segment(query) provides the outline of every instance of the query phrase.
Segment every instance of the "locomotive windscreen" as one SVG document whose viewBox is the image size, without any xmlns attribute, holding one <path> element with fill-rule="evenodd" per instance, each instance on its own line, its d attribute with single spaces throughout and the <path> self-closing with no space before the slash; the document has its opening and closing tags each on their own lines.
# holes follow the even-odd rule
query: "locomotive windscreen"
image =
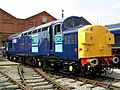
<svg viewBox="0 0 120 90">
<path fill-rule="evenodd" d="M 72 18 L 68 18 L 64 21 L 63 26 L 64 30 L 67 29 L 72 28 L 76 26 L 81 26 L 81 27 L 86 25 L 90 25 L 92 23 L 90 23 L 85 19 L 82 17 L 70 17 Z"/>
</svg>

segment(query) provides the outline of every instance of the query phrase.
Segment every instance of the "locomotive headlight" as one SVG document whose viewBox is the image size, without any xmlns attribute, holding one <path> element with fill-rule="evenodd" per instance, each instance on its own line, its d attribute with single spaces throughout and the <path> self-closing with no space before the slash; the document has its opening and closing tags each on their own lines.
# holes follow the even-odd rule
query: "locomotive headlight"
<svg viewBox="0 0 120 90">
<path fill-rule="evenodd" d="M 16 60 L 16 57 L 12 58 L 15 60 Z"/>
<path fill-rule="evenodd" d="M 73 65 L 69 66 L 69 71 L 73 71 L 73 66 L 71 66 Z"/>
<path fill-rule="evenodd" d="M 114 57 L 112 60 L 113 63 L 116 64 L 120 62 L 120 59 L 118 57 Z"/>
<path fill-rule="evenodd" d="M 99 62 L 97 58 L 94 58 L 90 60 L 90 65 L 94 67 L 95 66 L 97 66 Z"/>
<path fill-rule="evenodd" d="M 39 66 L 41 66 L 41 62 L 39 62 Z"/>
</svg>

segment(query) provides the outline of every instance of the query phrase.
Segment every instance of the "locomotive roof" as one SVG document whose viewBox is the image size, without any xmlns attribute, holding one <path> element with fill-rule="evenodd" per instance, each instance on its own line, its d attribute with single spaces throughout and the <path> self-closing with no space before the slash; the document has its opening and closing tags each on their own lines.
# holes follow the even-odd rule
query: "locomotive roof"
<svg viewBox="0 0 120 90">
<path fill-rule="evenodd" d="M 120 34 L 120 28 L 112 28 L 114 29 L 109 29 L 110 32 L 116 34 Z"/>
<path fill-rule="evenodd" d="M 115 34 L 119 34 L 120 32 L 120 23 L 118 23 L 114 24 L 106 25 L 106 26 L 109 30 L 111 32 Z"/>
<path fill-rule="evenodd" d="M 72 28 L 73 27 L 75 26 L 75 23 L 73 21 L 76 21 L 77 22 L 77 19 L 79 20 L 80 22 L 84 24 L 92 24 L 90 23 L 84 18 L 82 16 L 81 17 L 78 17 L 78 16 L 70 16 L 70 17 L 64 19 L 59 19 L 60 20 L 52 21 L 52 22 L 48 22 L 49 23 L 43 24 L 36 27 L 33 27 L 26 30 L 26 31 L 23 31 L 23 32 L 17 33 L 10 36 L 11 39 L 13 37 L 14 38 L 14 37 L 19 37 L 21 36 L 24 34 L 34 31 L 34 30 L 37 30 L 41 28 L 43 28 L 51 25 L 51 24 L 62 23 L 62 28 L 64 32 L 64 30 L 68 29 L 68 28 L 70 28 L 70 27 Z M 71 24 L 71 26 L 68 27 L 66 27 L 67 24 L 68 23 L 68 25 Z M 76 18 L 78 18 L 76 19 Z M 70 22 L 72 22 L 70 23 Z M 76 19 L 76 20 L 75 19 Z"/>
<path fill-rule="evenodd" d="M 33 29 L 36 29 L 34 30 L 41 28 L 46 27 L 51 25 L 54 21 L 50 21 L 52 22 L 49 22 L 45 24 L 40 25 Z"/>
<path fill-rule="evenodd" d="M 9 38 L 12 38 L 21 37 L 22 33 L 25 33 L 29 31 L 31 31 L 36 27 L 31 27 L 33 28 L 30 28 L 25 31 L 17 33 L 14 34 L 9 36 Z"/>
<path fill-rule="evenodd" d="M 10 35 L 9 38 L 16 37 L 20 37 L 21 35 L 21 33 L 15 33 L 17 34 Z"/>
<path fill-rule="evenodd" d="M 33 27 L 28 29 L 27 30 L 22 32 L 23 33 L 25 33 L 31 31 L 37 27 Z"/>
<path fill-rule="evenodd" d="M 45 27 L 50 26 L 52 24 L 64 21 L 64 19 L 59 19 L 61 20 L 52 21 L 45 24 L 40 25 L 36 27 L 33 27 L 23 32 L 20 33 L 22 34 L 35 30 Z"/>
</svg>

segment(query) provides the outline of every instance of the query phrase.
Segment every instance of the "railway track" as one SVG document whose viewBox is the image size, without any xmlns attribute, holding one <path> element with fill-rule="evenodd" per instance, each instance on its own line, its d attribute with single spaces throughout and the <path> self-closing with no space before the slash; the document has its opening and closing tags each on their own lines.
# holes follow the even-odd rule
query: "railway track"
<svg viewBox="0 0 120 90">
<path fill-rule="evenodd" d="M 19 90 L 23 89 L 24 90 L 29 90 L 27 88 L 16 80 L 4 73 L 5 72 L 0 71 L 0 90 Z"/>
<path fill-rule="evenodd" d="M 69 90 L 71 89 L 67 87 L 58 83 L 54 80 L 52 79 L 45 73 L 41 70 L 39 69 L 35 69 L 35 71 L 32 67 L 28 67 L 22 66 L 20 65 L 18 68 L 19 74 L 23 84 L 30 90 L 37 90 L 35 89 L 39 90 L 37 89 L 42 90 L 50 90 L 48 89 L 53 90 Z"/>
<path fill-rule="evenodd" d="M 56 78 L 61 79 L 61 83 L 62 81 L 65 82 L 64 78 L 65 79 L 66 77 L 66 82 L 69 81 L 70 81 L 69 84 L 69 85 L 73 86 L 74 90 L 80 90 L 78 89 L 83 90 L 81 89 L 90 90 L 120 90 L 120 86 L 114 84 L 118 82 L 120 83 L 120 79 L 114 78 L 107 76 L 99 76 L 93 77 L 93 76 L 88 78 L 84 78 L 80 76 L 76 76 L 78 77 L 71 75 L 69 75 L 65 73 L 60 74 L 62 73 L 54 73 L 53 71 L 51 75 L 51 71 L 49 74 L 49 76 L 52 78 L 58 77 Z M 69 80 L 71 79 L 71 81 Z"/>
<path fill-rule="evenodd" d="M 118 81 L 120 81 L 120 80 L 116 79 L 113 80 L 113 82 L 110 82 L 110 79 L 114 79 L 112 78 L 107 79 L 109 77 L 106 77 L 106 82 L 104 79 L 104 81 L 100 80 L 101 81 L 97 80 L 93 80 L 84 78 L 78 78 L 76 79 L 83 82 L 84 83 L 80 85 L 90 84 L 94 85 L 90 87 L 92 88 L 96 88 L 94 87 L 99 86 L 103 87 L 108 90 L 120 90 L 120 87 L 114 85 L 112 85 Z M 107 82 L 108 79 L 108 84 Z M 74 78 L 75 78 L 75 77 L 74 76 Z M 99 79 L 100 79 L 100 78 L 99 77 Z M 102 78 L 101 77 L 101 79 L 102 79 Z"/>
<path fill-rule="evenodd" d="M 98 78 L 86 78 L 78 77 L 70 75 L 64 74 L 64 73 L 62 74 L 57 72 L 57 74 L 50 71 L 50 73 L 46 72 L 39 68 L 35 68 L 27 66 L 22 65 L 20 64 L 21 65 L 16 66 L 18 65 L 11 66 L 11 69 L 9 65 L 8 69 L 10 69 L 5 71 L 0 71 L 0 89 L 4 89 L 21 90 L 21 89 L 26 90 L 40 90 L 38 89 L 47 90 L 83 90 L 81 89 L 86 90 L 120 90 L 120 87 L 115 85 L 116 82 L 120 82 L 120 79 L 107 77 L 108 76 L 100 76 L 102 77 L 95 76 Z"/>
<path fill-rule="evenodd" d="M 0 90 L 69 90 L 71 89 L 67 87 L 58 83 L 54 80 L 52 79 L 45 73 L 41 70 L 34 70 L 34 68 L 26 66 L 19 64 L 20 65 L 8 66 L 3 65 L 3 67 L 7 67 L 6 70 L 0 70 Z"/>
</svg>

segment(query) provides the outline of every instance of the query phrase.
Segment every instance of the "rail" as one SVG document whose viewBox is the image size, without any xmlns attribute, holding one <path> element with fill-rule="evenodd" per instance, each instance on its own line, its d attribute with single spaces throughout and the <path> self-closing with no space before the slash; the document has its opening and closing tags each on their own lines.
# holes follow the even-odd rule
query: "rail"
<svg viewBox="0 0 120 90">
<path fill-rule="evenodd" d="M 15 79 L 12 78 L 6 74 L 4 72 L 0 71 L 1 74 L 8 78 L 8 80 L 12 82 L 19 87 L 24 90 L 28 90 L 28 88 L 23 85 L 15 80 Z"/>
<path fill-rule="evenodd" d="M 44 71 L 39 68 L 35 68 L 35 71 L 39 74 L 45 77 L 47 81 L 48 80 L 51 82 L 60 89 L 65 90 L 69 90 L 71 89 L 67 87 L 62 85 L 57 82 L 56 82 L 52 79 L 46 74 L 44 73 L 46 72 L 42 72 Z"/>
<path fill-rule="evenodd" d="M 79 81 L 83 82 L 81 85 L 81 86 L 86 84 L 90 84 L 94 85 L 90 88 L 93 88 L 97 86 L 100 86 L 106 88 L 108 90 L 120 90 L 120 87 L 112 84 L 116 83 L 114 82 L 119 82 L 120 80 L 120 79 L 113 78 L 104 76 L 100 76 L 103 78 L 103 77 L 106 78 L 110 78 L 115 80 L 111 83 L 108 83 L 100 81 L 94 80 L 88 78 L 84 78 L 79 76 L 80 77 L 76 76 L 78 77 L 72 75 L 68 75 L 66 72 L 61 72 L 59 73 L 56 74 L 61 75 L 61 73 L 62 73 L 62 76 L 65 77 L 71 78 L 77 81 Z"/>
<path fill-rule="evenodd" d="M 29 86 L 28 85 L 23 75 L 23 70 L 21 66 L 21 64 L 19 64 L 17 68 L 18 68 L 18 73 L 22 81 L 22 82 L 25 86 L 26 88 L 27 86 L 27 90 L 33 90 L 33 88 Z"/>
</svg>

